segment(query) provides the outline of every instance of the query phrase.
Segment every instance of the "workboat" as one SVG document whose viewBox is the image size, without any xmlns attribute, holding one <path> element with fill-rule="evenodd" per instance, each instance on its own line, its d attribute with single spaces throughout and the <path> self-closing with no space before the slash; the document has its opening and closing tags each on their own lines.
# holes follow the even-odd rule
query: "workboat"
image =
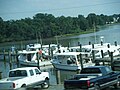
<svg viewBox="0 0 120 90">
<path fill-rule="evenodd" d="M 72 71 L 81 70 L 81 68 L 89 66 L 94 66 L 95 64 L 91 62 L 93 61 L 89 60 L 83 60 L 85 59 L 82 60 L 80 61 L 80 54 L 83 55 L 87 54 L 84 52 L 85 53 L 79 52 L 65 52 L 63 53 L 56 53 L 51 61 L 51 62 L 54 67 L 54 68 L 64 70 L 68 70 Z M 81 62 L 82 61 L 82 64 Z"/>
<path fill-rule="evenodd" d="M 94 44 L 94 46 L 92 45 L 84 45 L 80 47 L 80 46 L 69 47 L 69 51 L 72 52 L 87 52 L 87 56 L 90 58 L 94 57 L 92 55 L 94 54 L 92 52 L 94 51 L 95 58 L 102 58 L 102 52 L 104 56 L 105 57 L 109 57 L 110 53 L 109 55 L 109 52 L 113 52 L 113 56 L 117 56 L 120 55 L 120 46 L 119 45 L 115 46 L 116 45 L 112 45 L 109 43 L 105 43 L 101 44 Z"/>
<path fill-rule="evenodd" d="M 42 51 L 38 50 L 30 51 L 32 50 L 21 50 L 23 51 L 19 51 L 18 54 L 19 54 L 18 58 L 19 62 L 21 65 L 34 66 L 42 66 L 51 65 L 51 61 L 48 59 L 43 58 L 42 55 Z"/>
<path fill-rule="evenodd" d="M 42 45 L 38 43 L 34 43 L 36 44 L 30 44 L 26 45 L 26 50 L 30 51 L 37 50 L 42 50 L 42 54 L 43 54 L 47 57 L 48 57 L 58 52 L 62 53 L 60 52 L 66 52 L 67 50 L 68 52 L 67 47 L 62 47 L 61 45 L 53 44 L 46 45 Z"/>
</svg>

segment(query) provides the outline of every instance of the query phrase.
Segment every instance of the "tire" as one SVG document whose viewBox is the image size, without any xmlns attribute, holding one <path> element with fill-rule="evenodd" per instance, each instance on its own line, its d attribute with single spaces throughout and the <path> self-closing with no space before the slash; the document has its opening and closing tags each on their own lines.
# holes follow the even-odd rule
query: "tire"
<svg viewBox="0 0 120 90">
<path fill-rule="evenodd" d="M 94 87 L 95 89 L 96 90 L 101 90 L 99 85 L 97 84 L 96 83 Z"/>
<path fill-rule="evenodd" d="M 23 84 L 21 87 L 24 88 L 22 87 L 26 87 L 26 84 Z"/>
<path fill-rule="evenodd" d="M 118 89 L 120 87 L 120 83 L 118 81 L 118 83 L 113 85 L 115 89 Z"/>
<path fill-rule="evenodd" d="M 49 88 L 49 80 L 47 78 L 45 81 L 41 86 L 44 90 L 45 89 Z"/>
</svg>

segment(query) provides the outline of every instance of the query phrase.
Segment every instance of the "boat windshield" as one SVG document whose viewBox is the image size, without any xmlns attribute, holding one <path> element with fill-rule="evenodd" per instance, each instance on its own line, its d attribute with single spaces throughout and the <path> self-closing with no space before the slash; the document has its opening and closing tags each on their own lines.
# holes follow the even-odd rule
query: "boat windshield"
<svg viewBox="0 0 120 90">
<path fill-rule="evenodd" d="M 73 55 L 59 55 L 53 58 L 59 61 L 57 62 L 60 62 L 62 64 L 75 64 L 76 60 L 76 57 Z"/>
</svg>

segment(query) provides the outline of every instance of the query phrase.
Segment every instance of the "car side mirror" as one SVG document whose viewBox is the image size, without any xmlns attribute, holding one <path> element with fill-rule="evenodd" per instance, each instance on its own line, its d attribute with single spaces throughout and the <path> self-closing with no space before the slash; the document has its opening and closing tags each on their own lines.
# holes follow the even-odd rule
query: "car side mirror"
<svg viewBox="0 0 120 90">
<path fill-rule="evenodd" d="M 41 74 L 41 72 L 38 73 Z"/>
</svg>

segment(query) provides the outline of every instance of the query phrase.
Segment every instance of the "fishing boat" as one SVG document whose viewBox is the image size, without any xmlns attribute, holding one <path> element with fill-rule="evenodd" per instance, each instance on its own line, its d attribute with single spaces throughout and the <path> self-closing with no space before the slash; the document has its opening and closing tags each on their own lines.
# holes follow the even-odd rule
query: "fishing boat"
<svg viewBox="0 0 120 90">
<path fill-rule="evenodd" d="M 35 51 L 27 50 L 21 50 L 23 51 L 19 51 L 18 54 L 19 54 L 18 58 L 19 62 L 21 65 L 34 66 L 42 66 L 51 65 L 51 61 L 47 59 L 44 59 L 42 56 L 42 51 L 34 50 Z"/>
<path fill-rule="evenodd" d="M 85 55 L 87 53 L 73 52 L 65 52 L 63 53 L 56 53 L 51 61 L 51 62 L 54 67 L 54 68 L 62 70 L 68 70 L 72 71 L 81 70 L 82 66 L 84 67 L 96 65 L 93 63 L 91 62 L 93 61 L 87 60 L 89 61 L 81 60 L 82 62 L 81 64 L 80 59 L 80 54 L 84 55 L 83 54 Z"/>
<path fill-rule="evenodd" d="M 113 57 L 119 56 L 120 54 L 120 46 L 111 45 L 108 49 L 108 47 L 101 47 L 92 49 L 92 51 L 94 51 L 95 58 L 101 58 L 105 57 L 106 58 L 110 57 L 110 53 L 113 52 Z M 103 55 L 102 56 L 102 54 L 103 54 Z"/>
<path fill-rule="evenodd" d="M 29 44 L 26 46 L 26 50 L 30 50 L 28 51 L 32 50 L 30 51 L 37 50 L 42 50 L 42 53 L 47 57 L 52 56 L 50 55 L 57 53 L 58 52 L 62 53 L 60 52 L 66 52 L 67 50 L 68 52 L 67 47 L 62 47 L 62 45 L 52 44 L 46 45 L 42 45 L 38 43 L 34 43 L 36 44 Z"/>
</svg>

